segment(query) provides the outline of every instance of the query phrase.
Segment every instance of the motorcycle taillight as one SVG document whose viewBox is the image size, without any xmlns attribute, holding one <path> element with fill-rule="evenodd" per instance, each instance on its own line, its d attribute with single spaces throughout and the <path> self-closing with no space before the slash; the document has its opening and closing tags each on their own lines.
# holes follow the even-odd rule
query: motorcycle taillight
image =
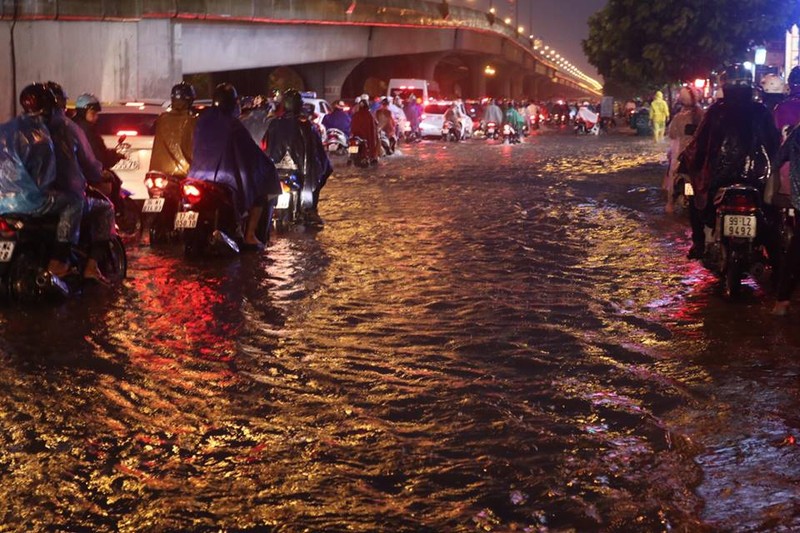
<svg viewBox="0 0 800 533">
<path fill-rule="evenodd" d="M 5 238 L 10 238 L 14 236 L 16 232 L 16 228 L 10 224 L 6 219 L 0 218 L 0 237 Z"/>
<path fill-rule="evenodd" d="M 733 195 L 725 199 L 724 204 L 724 209 L 729 212 L 744 213 L 755 211 L 757 209 L 757 205 L 754 199 L 747 195 L 736 194 L 738 195 Z"/>
<path fill-rule="evenodd" d="M 199 188 L 193 184 L 189 183 L 183 185 L 183 194 L 186 199 L 192 204 L 196 204 L 200 201 L 202 194 Z"/>
</svg>

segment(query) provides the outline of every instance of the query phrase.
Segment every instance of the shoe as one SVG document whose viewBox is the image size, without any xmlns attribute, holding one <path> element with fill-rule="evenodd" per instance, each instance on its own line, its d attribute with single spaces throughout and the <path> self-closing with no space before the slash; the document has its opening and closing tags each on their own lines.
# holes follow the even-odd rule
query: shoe
<svg viewBox="0 0 800 533">
<path fill-rule="evenodd" d="M 692 245 L 688 252 L 687 257 L 689 259 L 703 259 L 703 247 L 698 245 Z"/>
<path fill-rule="evenodd" d="M 263 251 L 265 247 L 264 243 L 259 242 L 255 243 L 248 243 L 244 242 L 240 248 L 242 252 L 256 252 Z"/>
<path fill-rule="evenodd" d="M 305 211 L 303 215 L 304 220 L 307 224 L 315 226 L 323 226 L 324 222 L 319 215 L 316 209 L 310 209 Z"/>
<path fill-rule="evenodd" d="M 94 282 L 103 286 L 109 287 L 113 284 L 104 276 L 100 270 L 96 268 L 92 269 L 91 268 L 84 271 L 83 278 L 86 281 Z"/>
<path fill-rule="evenodd" d="M 51 260 L 48 265 L 47 271 L 51 274 L 55 276 L 60 278 L 69 275 L 72 271 L 70 267 L 69 263 L 67 263 L 55 260 Z"/>
</svg>

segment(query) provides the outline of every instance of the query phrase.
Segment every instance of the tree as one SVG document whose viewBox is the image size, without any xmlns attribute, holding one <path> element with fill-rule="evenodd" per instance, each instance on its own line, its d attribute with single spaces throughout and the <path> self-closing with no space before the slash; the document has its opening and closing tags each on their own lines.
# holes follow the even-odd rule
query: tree
<svg viewBox="0 0 800 533">
<path fill-rule="evenodd" d="M 644 2 L 640 0 L 610 0 L 606 7 L 592 16 L 589 21 L 589 37 L 581 43 L 590 63 L 596 67 L 601 75 L 618 83 L 641 88 L 707 76 L 710 71 L 725 64 L 743 60 L 749 48 L 772 38 L 782 38 L 784 31 L 800 18 L 800 2 L 792 0 L 678 0 L 655 2 Z"/>
</svg>

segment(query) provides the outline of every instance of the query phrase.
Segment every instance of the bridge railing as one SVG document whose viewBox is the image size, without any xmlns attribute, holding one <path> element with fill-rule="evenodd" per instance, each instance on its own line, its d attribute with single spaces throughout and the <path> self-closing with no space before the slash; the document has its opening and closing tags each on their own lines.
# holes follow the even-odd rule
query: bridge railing
<svg viewBox="0 0 800 533">
<path fill-rule="evenodd" d="M 417 0 L 133 0 L 123 1 L 113 0 L 0 0 L 0 19 L 103 20 L 134 20 L 144 18 L 175 18 L 248 21 L 261 22 L 265 21 L 368 24 L 375 24 L 453 28 L 467 28 L 498 33 L 526 45 L 528 39 L 522 39 L 513 28 L 487 12 L 439 1 Z"/>
</svg>

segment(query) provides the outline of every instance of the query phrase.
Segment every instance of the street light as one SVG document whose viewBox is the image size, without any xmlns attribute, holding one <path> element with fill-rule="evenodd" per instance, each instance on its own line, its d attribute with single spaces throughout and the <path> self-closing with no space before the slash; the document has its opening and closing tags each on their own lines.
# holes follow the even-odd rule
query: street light
<svg viewBox="0 0 800 533">
<path fill-rule="evenodd" d="M 485 75 L 489 76 L 493 76 L 497 73 L 496 72 L 495 68 L 490 65 L 486 65 L 485 69 L 484 70 Z"/>
</svg>

